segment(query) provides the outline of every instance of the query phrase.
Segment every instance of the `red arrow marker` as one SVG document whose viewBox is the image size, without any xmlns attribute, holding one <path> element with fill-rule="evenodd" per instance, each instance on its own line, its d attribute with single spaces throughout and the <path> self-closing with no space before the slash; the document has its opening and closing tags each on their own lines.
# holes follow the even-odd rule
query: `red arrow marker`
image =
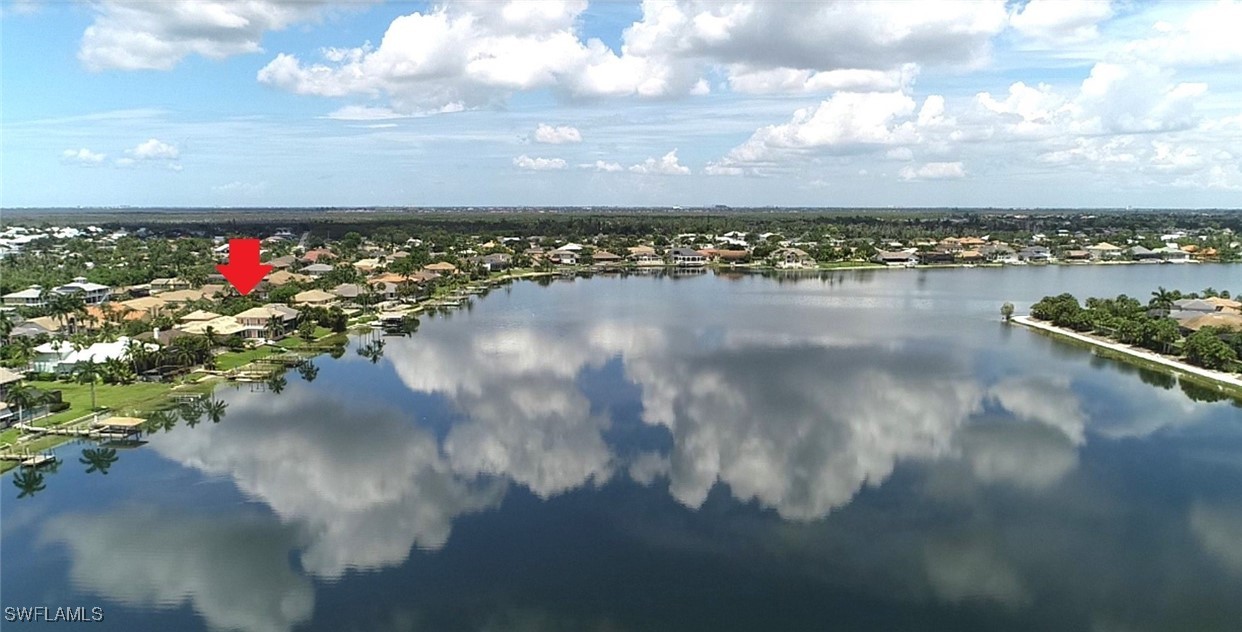
<svg viewBox="0 0 1242 632">
<path fill-rule="evenodd" d="M 271 270 L 273 266 L 260 263 L 260 243 L 258 239 L 229 239 L 229 264 L 218 264 L 216 268 L 237 290 L 242 295 L 247 295 Z"/>
</svg>

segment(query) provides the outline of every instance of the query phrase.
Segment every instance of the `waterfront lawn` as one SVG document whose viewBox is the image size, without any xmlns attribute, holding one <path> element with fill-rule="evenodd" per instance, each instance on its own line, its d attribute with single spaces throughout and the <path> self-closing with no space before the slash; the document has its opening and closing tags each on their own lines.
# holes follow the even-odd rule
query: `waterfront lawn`
<svg viewBox="0 0 1242 632">
<path fill-rule="evenodd" d="M 239 352 L 227 352 L 216 357 L 216 361 L 217 369 L 223 371 L 231 370 L 250 363 L 258 359 L 271 355 L 275 351 L 270 347 L 266 346 L 263 346 Z"/>
<path fill-rule="evenodd" d="M 164 383 L 138 382 L 127 385 L 108 385 L 100 383 L 95 384 L 97 406 L 120 412 L 127 412 L 131 409 L 143 409 L 149 407 L 162 400 L 171 391 L 171 385 Z M 56 425 L 89 414 L 91 404 L 90 385 L 73 382 L 47 381 L 31 381 L 30 384 L 42 390 L 61 390 L 62 400 L 70 403 L 70 408 L 37 421 L 37 425 L 44 426 Z"/>
</svg>

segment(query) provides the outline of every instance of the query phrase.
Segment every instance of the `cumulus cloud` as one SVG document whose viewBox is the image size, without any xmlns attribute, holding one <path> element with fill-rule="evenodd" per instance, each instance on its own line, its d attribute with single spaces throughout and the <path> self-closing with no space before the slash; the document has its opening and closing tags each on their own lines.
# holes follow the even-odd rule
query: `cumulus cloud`
<svg viewBox="0 0 1242 632">
<path fill-rule="evenodd" d="M 62 162 L 83 166 L 100 166 L 107 158 L 106 154 L 95 152 L 84 147 L 79 149 L 67 149 L 62 152 L 61 157 Z"/>
<path fill-rule="evenodd" d="M 538 171 L 559 170 L 565 169 L 567 166 L 566 160 L 559 158 L 530 157 L 524 154 L 516 157 L 512 161 L 517 168 L 524 170 Z"/>
<path fill-rule="evenodd" d="M 258 632 L 286 632 L 312 616 L 315 592 L 310 580 L 295 573 L 289 563 L 289 553 L 298 543 L 292 530 L 250 514 L 197 516 L 145 507 L 131 507 L 124 510 L 99 514 L 63 514 L 49 523 L 42 539 L 68 548 L 69 574 L 76 587 L 130 607 L 162 609 L 190 606 L 214 629 L 252 630 Z M 140 549 L 143 555 L 131 554 Z"/>
<path fill-rule="evenodd" d="M 282 52 L 257 74 L 261 82 L 297 93 L 336 97 L 354 94 L 388 97 L 395 109 L 405 113 L 437 108 L 449 102 L 474 107 L 502 101 L 515 92 L 548 88 L 570 99 L 625 96 L 664 97 L 709 93 L 708 73 L 723 73 L 732 89 L 741 92 L 820 92 L 837 89 L 892 90 L 909 83 L 921 64 L 974 65 L 987 58 L 989 39 L 1004 28 L 1007 18 L 1002 1 L 919 3 L 918 8 L 892 3 L 777 3 L 750 1 L 712 3 L 693 0 L 642 4 L 642 17 L 624 30 L 619 53 L 598 39 L 581 37 L 578 20 L 587 3 L 582 0 L 557 2 L 453 2 L 393 19 L 379 45 L 325 50 L 319 63 Z"/>
<path fill-rule="evenodd" d="M 597 160 L 593 163 L 580 164 L 578 168 L 593 170 L 599 172 L 618 172 L 626 170 L 623 166 L 616 162 L 612 162 L 600 160 Z"/>
<path fill-rule="evenodd" d="M 105 0 L 91 5 L 97 14 L 83 34 L 77 57 L 87 69 L 97 71 L 110 69 L 131 70 L 170 70 L 192 53 L 216 60 L 239 54 L 262 52 L 260 40 L 266 31 L 282 29 L 296 23 L 316 19 L 330 3 L 326 0 L 305 0 L 298 2 L 285 2 L 277 0 L 252 0 L 244 2 L 213 0 L 198 2 L 151 2 L 143 0 Z"/>
<path fill-rule="evenodd" d="M 917 167 L 911 166 L 903 167 L 898 174 L 902 180 L 945 180 L 960 179 L 966 177 L 966 172 L 962 162 L 928 162 Z"/>
<path fill-rule="evenodd" d="M 628 171 L 632 173 L 647 175 L 689 175 L 692 171 L 687 167 L 681 165 L 677 156 L 677 150 L 675 149 L 659 158 L 648 158 L 642 162 L 629 166 Z"/>
<path fill-rule="evenodd" d="M 339 577 L 350 569 L 374 569 L 404 562 L 413 546 L 438 550 L 448 541 L 454 517 L 493 507 L 504 494 L 505 484 L 454 474 L 431 433 L 410 425 L 396 410 L 380 408 L 357 409 L 358 401 L 348 408 L 324 393 L 295 383 L 281 398 L 236 392 L 228 396 L 230 417 L 246 418 L 247 424 L 216 424 L 195 428 L 195 432 L 164 434 L 151 438 L 151 446 L 159 455 L 212 476 L 229 476 L 241 492 L 268 505 L 281 521 L 308 535 L 300 551 L 301 566 L 309 573 L 328 578 Z M 342 432 L 353 438 L 342 444 Z"/>
<path fill-rule="evenodd" d="M 1025 4 L 1017 7 L 1010 13 L 1010 25 L 1022 35 L 1047 43 L 1063 45 L 1096 39 L 1099 35 L 1098 25 L 1112 16 L 1113 12 L 1110 0 L 1085 0 L 1070 2 L 1059 0 L 1030 0 Z"/>
<path fill-rule="evenodd" d="M 720 160 L 709 164 L 716 173 L 727 173 L 731 170 L 759 170 L 793 160 L 809 152 L 844 154 L 860 153 L 883 147 L 917 141 L 916 101 L 903 92 L 872 92 L 868 93 L 838 92 L 814 108 L 803 108 L 795 111 L 790 122 L 762 127 L 755 131 L 747 141 L 731 150 Z"/>
<path fill-rule="evenodd" d="M 1242 60 L 1242 42 L 1236 36 L 1236 25 L 1242 22 L 1242 2 L 1235 0 L 1223 0 L 1198 5 L 1179 20 L 1159 20 L 1154 23 L 1149 36 L 1125 44 L 1124 50 L 1132 56 L 1158 65 L 1193 66 L 1235 63 Z"/>
<path fill-rule="evenodd" d="M 542 123 L 538 125 L 533 136 L 534 141 L 538 143 L 549 144 L 555 144 L 578 143 L 582 142 L 582 136 L 577 128 L 570 126 L 557 126 L 555 127 Z"/>
<path fill-rule="evenodd" d="M 151 138 L 141 143 L 132 149 L 126 151 L 127 154 L 137 160 L 175 160 L 180 156 L 180 152 L 176 146 L 166 143 L 155 138 Z"/>
</svg>

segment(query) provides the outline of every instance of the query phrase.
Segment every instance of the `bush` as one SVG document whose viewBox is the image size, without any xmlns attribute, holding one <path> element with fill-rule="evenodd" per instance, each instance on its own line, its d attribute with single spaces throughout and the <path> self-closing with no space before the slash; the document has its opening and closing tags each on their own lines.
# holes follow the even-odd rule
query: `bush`
<svg viewBox="0 0 1242 632">
<path fill-rule="evenodd" d="M 60 402 L 54 402 L 48 405 L 48 413 L 56 413 L 61 412 L 70 408 L 70 403 L 62 401 Z"/>
</svg>

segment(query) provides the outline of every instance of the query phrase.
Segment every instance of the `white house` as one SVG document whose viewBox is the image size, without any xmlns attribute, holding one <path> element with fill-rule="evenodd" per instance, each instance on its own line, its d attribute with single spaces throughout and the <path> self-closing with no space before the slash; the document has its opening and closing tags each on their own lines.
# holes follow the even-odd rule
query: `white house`
<svg viewBox="0 0 1242 632">
<path fill-rule="evenodd" d="M 90 361 L 100 363 L 113 359 L 126 359 L 129 355 L 130 338 L 123 336 L 112 342 L 98 342 L 80 350 L 75 350 L 71 344 L 62 340 L 49 342 L 34 348 L 35 356 L 31 366 L 35 371 L 47 373 L 70 373 L 81 363 Z M 146 347 L 151 350 L 158 350 L 158 345 L 148 343 Z"/>
<path fill-rule="evenodd" d="M 89 282 L 83 277 L 75 277 L 71 283 L 54 288 L 53 291 L 59 294 L 66 295 L 80 294 L 87 305 L 95 305 L 100 304 L 109 300 L 112 289 L 108 286 Z"/>
<path fill-rule="evenodd" d="M 27 289 L 4 295 L 2 298 L 4 306 L 15 307 L 45 307 L 47 303 L 42 296 L 42 286 L 34 285 Z"/>
</svg>

